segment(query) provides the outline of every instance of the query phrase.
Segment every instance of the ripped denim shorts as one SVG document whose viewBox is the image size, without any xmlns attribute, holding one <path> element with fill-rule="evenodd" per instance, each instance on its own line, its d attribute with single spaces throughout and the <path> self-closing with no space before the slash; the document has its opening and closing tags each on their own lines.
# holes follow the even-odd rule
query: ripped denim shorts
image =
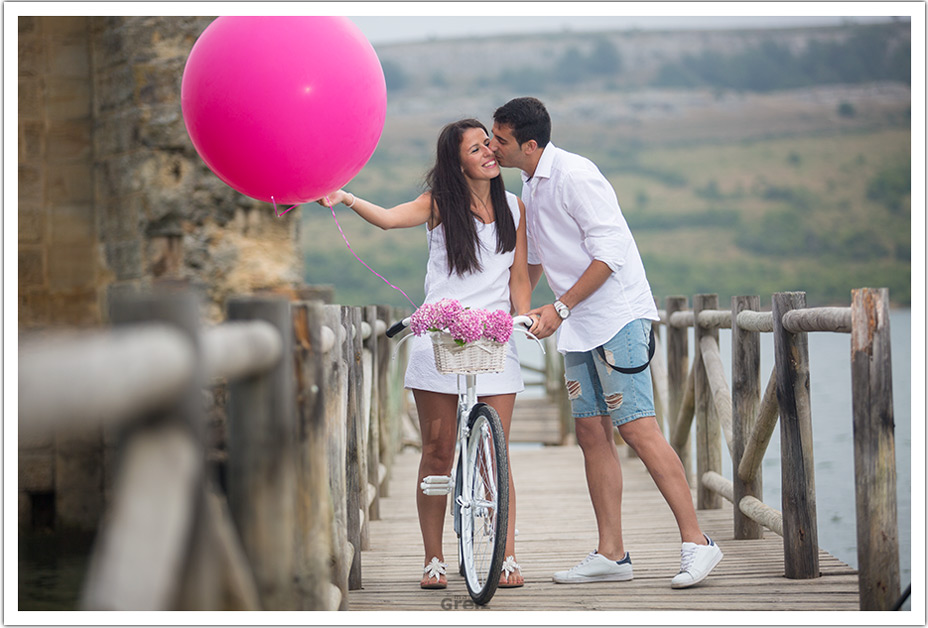
<svg viewBox="0 0 928 628">
<path fill-rule="evenodd" d="M 587 352 L 568 352 L 565 356 L 565 380 L 574 418 L 610 415 L 613 425 L 618 426 L 636 419 L 655 415 L 651 375 L 649 367 L 636 374 L 625 374 L 611 368 L 595 349 Z M 647 363 L 651 321 L 646 319 L 637 319 L 627 324 L 611 339 L 603 345 L 605 358 L 617 367 L 632 368 Z"/>
</svg>

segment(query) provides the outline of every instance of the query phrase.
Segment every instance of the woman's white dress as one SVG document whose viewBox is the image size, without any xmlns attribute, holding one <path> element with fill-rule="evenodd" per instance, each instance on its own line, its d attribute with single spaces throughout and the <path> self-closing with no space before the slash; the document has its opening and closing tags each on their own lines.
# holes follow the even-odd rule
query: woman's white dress
<svg viewBox="0 0 928 628">
<path fill-rule="evenodd" d="M 477 221 L 476 226 L 479 240 L 478 257 L 482 270 L 461 276 L 456 273 L 449 274 L 443 224 L 427 232 L 429 256 L 425 285 L 425 303 L 432 303 L 444 298 L 457 299 L 465 307 L 511 311 L 509 286 L 510 268 L 514 260 L 514 251 L 500 254 L 496 253 L 496 222 L 485 224 Z M 405 388 L 452 394 L 458 394 L 458 375 L 439 373 L 436 368 L 430 339 L 427 335 L 409 338 L 410 348 L 409 361 L 405 377 Z M 508 344 L 505 371 L 498 373 L 478 374 L 477 379 L 477 391 L 479 396 L 521 392 L 524 387 L 513 335 Z M 506 192 L 508 204 L 517 228 L 520 220 L 518 200 L 514 194 Z M 464 377 L 460 377 L 462 388 Z"/>
</svg>

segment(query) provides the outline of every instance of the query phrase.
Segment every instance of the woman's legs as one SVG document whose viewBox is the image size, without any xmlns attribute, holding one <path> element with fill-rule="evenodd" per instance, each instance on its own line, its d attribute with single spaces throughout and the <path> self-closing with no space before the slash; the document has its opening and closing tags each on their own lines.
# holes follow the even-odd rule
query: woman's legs
<svg viewBox="0 0 928 628">
<path fill-rule="evenodd" d="M 482 397 L 479 400 L 494 408 L 499 416 L 504 432 L 507 450 L 507 456 L 511 460 L 509 456 L 509 438 L 512 415 L 516 394 L 507 394 Z M 516 499 L 511 466 L 510 464 L 509 473 L 509 510 L 506 547 L 504 557 L 515 556 L 514 545 L 515 541 Z M 517 585 L 525 583 L 520 572 L 512 572 L 506 581 L 504 573 L 501 579 L 501 584 Z"/>
<path fill-rule="evenodd" d="M 454 454 L 456 431 L 457 396 L 413 389 L 418 414 L 422 444 L 422 449 L 416 485 L 416 501 L 425 553 L 424 565 L 428 564 L 433 556 L 444 562 L 442 547 L 442 534 L 446 512 L 447 496 L 425 496 L 419 487 L 423 478 L 432 475 L 450 475 Z M 446 577 L 440 576 L 439 583 L 446 583 Z M 422 583 L 427 584 L 428 576 L 423 576 Z"/>
</svg>

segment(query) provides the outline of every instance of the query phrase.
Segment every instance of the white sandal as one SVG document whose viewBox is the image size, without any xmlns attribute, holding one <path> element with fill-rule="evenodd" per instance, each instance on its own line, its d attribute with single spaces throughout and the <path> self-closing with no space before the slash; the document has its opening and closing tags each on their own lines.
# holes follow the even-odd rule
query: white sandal
<svg viewBox="0 0 928 628">
<path fill-rule="evenodd" d="M 501 575 L 505 577 L 506 583 L 500 583 L 498 588 L 515 588 L 522 587 L 525 583 L 514 584 L 509 584 L 508 581 L 511 574 L 518 571 L 521 577 L 521 569 L 519 564 L 515 562 L 514 556 L 510 554 L 505 560 L 502 566 Z"/>
<path fill-rule="evenodd" d="M 428 580 L 426 584 L 419 583 L 422 589 L 445 589 L 448 583 L 441 583 L 440 576 L 446 574 L 447 564 L 443 563 L 436 557 L 432 557 L 431 561 L 423 569 L 423 573 L 428 576 Z M 436 579 L 434 583 L 431 582 L 432 578 Z"/>
</svg>

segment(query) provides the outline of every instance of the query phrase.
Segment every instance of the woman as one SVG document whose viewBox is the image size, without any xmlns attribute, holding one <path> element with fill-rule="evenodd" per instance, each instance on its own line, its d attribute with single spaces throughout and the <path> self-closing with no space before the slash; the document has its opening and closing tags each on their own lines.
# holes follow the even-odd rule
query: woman
<svg viewBox="0 0 928 628">
<path fill-rule="evenodd" d="M 387 210 L 341 189 L 329 195 L 328 202 L 345 204 L 369 222 L 384 229 L 427 226 L 429 257 L 425 286 L 425 302 L 431 303 L 447 297 L 473 308 L 502 309 L 518 314 L 529 311 L 531 293 L 527 267 L 525 209 L 520 199 L 505 190 L 498 164 L 490 148 L 487 129 L 477 120 L 467 119 L 445 125 L 438 139 L 436 161 L 426 178 L 428 190 L 412 201 Z M 413 391 L 419 417 L 422 449 L 416 488 L 418 514 L 425 551 L 425 567 L 420 586 L 428 590 L 447 587 L 442 546 L 442 538 L 447 496 L 426 496 L 417 488 L 424 477 L 431 475 L 450 475 L 456 441 L 457 376 L 437 372 L 429 337 L 413 337 L 404 385 Z M 507 443 L 516 393 L 524 390 L 514 340 L 510 341 L 504 373 L 481 374 L 477 379 L 478 399 L 494 408 L 500 416 Z M 509 516 L 504 568 L 499 586 L 516 588 L 525 584 L 514 553 L 515 519 L 515 493 L 510 471 Z"/>
</svg>

